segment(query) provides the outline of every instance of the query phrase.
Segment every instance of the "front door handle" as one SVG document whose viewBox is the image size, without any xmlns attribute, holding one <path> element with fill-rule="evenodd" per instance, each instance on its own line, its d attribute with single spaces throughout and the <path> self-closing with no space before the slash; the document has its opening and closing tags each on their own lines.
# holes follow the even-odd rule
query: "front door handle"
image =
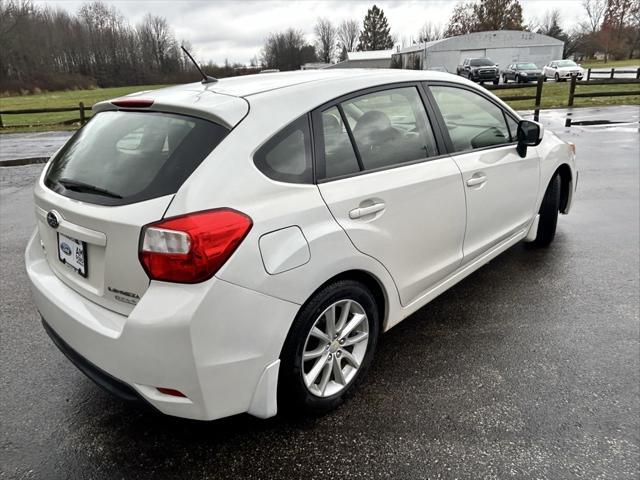
<svg viewBox="0 0 640 480">
<path fill-rule="evenodd" d="M 387 205 L 383 202 L 379 202 L 369 206 L 356 208 L 349 212 L 349 217 L 352 219 L 357 219 L 369 215 L 379 212 L 385 209 Z"/>
<path fill-rule="evenodd" d="M 466 184 L 470 187 L 480 185 L 486 182 L 487 178 L 485 174 L 474 174 L 472 177 L 467 180 Z"/>
</svg>

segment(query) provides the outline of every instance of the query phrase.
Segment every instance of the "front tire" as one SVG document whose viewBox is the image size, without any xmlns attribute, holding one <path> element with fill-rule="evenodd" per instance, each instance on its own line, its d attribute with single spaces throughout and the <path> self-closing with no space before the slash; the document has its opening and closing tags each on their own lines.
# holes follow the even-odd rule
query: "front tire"
<svg viewBox="0 0 640 480">
<path fill-rule="evenodd" d="M 559 211 L 561 192 L 561 180 L 559 174 L 555 174 L 548 186 L 543 199 L 539 212 L 540 217 L 539 220 L 536 238 L 533 243 L 539 247 L 548 247 L 552 242 L 555 236 Z"/>
<path fill-rule="evenodd" d="M 556 73 L 555 76 L 555 80 L 556 82 L 560 82 L 560 77 L 558 73 Z"/>
<path fill-rule="evenodd" d="M 380 320 L 376 301 L 370 290 L 361 283 L 351 280 L 341 280 L 325 287 L 315 294 L 301 309 L 296 318 L 283 347 L 279 374 L 278 401 L 286 410 L 320 414 L 336 408 L 352 393 L 368 369 L 375 351 Z"/>
</svg>

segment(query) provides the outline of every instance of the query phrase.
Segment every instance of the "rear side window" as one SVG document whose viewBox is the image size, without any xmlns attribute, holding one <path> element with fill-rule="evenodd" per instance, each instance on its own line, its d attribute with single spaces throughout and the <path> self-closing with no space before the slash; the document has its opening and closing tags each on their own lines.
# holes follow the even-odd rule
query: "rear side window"
<svg viewBox="0 0 640 480">
<path fill-rule="evenodd" d="M 433 133 L 422 102 L 415 87 L 407 87 L 376 92 L 349 100 L 342 104 L 343 109 L 348 118 L 364 169 L 370 170 L 423 159 L 437 155 L 437 150 Z"/>
<path fill-rule="evenodd" d="M 210 121 L 182 115 L 156 112 L 138 112 L 108 111 L 98 114 L 68 142 L 53 161 L 44 182 L 48 187 L 65 196 L 87 202 L 108 205 L 120 205 L 133 203 L 175 193 L 183 183 L 222 140 L 229 130 Z"/>
<path fill-rule="evenodd" d="M 278 181 L 293 183 L 312 183 L 313 176 L 309 122 L 306 115 L 299 118 L 279 132 L 259 149 L 254 156 L 254 162 L 257 168 L 268 177 Z"/>
</svg>

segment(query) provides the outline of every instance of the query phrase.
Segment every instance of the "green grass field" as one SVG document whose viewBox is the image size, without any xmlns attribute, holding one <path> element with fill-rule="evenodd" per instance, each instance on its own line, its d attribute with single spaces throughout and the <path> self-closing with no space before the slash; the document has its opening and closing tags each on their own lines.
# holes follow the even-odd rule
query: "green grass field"
<svg viewBox="0 0 640 480">
<path fill-rule="evenodd" d="M 606 69 L 610 68 L 631 67 L 635 67 L 640 66 L 640 59 L 629 59 L 625 60 L 608 61 L 606 64 L 604 61 L 595 60 L 591 60 L 580 64 L 584 68 L 602 68 Z"/>
<path fill-rule="evenodd" d="M 567 107 L 569 92 L 570 82 L 563 82 L 559 83 L 551 82 L 546 82 L 543 87 L 542 95 L 541 108 L 546 109 Z M 640 96 L 635 95 L 633 96 L 600 97 L 574 98 L 574 107 L 583 107 L 617 105 L 636 105 L 640 104 Z M 640 84 L 624 84 L 622 85 L 602 85 L 588 86 L 578 85 L 576 89 L 576 93 L 585 93 L 610 91 L 614 92 L 619 91 L 636 91 L 640 90 Z M 533 83 L 531 88 L 493 91 L 498 97 L 513 96 L 521 96 L 534 95 L 536 86 Z M 532 109 L 536 101 L 532 100 L 516 101 L 506 102 L 513 108 L 517 110 Z"/>
<path fill-rule="evenodd" d="M 0 111 L 22 109 L 42 109 L 60 107 L 77 107 L 80 102 L 84 102 L 85 106 L 89 107 L 100 101 L 115 98 L 139 91 L 161 88 L 164 85 L 143 85 L 137 86 L 106 88 L 100 88 L 88 90 L 82 90 L 62 91 L 0 98 Z M 79 118 L 79 111 L 67 112 L 32 114 L 2 115 L 2 121 L 5 127 L 12 127 L 2 129 L 2 133 L 15 132 L 49 130 L 75 130 L 79 125 L 49 125 L 58 122 Z M 92 112 L 86 112 L 87 118 Z"/>
<path fill-rule="evenodd" d="M 138 86 L 55 92 L 0 98 L 0 110 L 48 108 L 77 106 L 80 101 L 84 102 L 85 106 L 90 106 L 97 102 L 121 96 L 138 91 L 160 88 L 164 85 L 145 85 Z M 78 119 L 79 112 L 69 112 L 35 114 L 3 115 L 2 120 L 5 128 L 0 129 L 0 133 L 58 130 L 73 130 L 78 128 L 78 124 L 64 125 L 51 125 L 65 120 Z M 542 109 L 567 107 L 569 82 L 556 83 L 551 81 L 544 84 L 542 99 Z M 574 107 L 640 104 L 640 96 L 631 96 L 576 98 L 574 102 Z M 577 92 L 590 92 L 639 90 L 638 84 L 622 85 L 578 86 Z M 499 96 L 530 95 L 535 94 L 535 85 L 530 89 L 497 90 L 493 92 Z M 515 109 L 533 109 L 534 100 L 516 101 L 507 102 Z M 606 66 L 622 66 L 609 62 Z M 638 60 L 628 62 L 636 62 L 631 64 L 639 64 Z M 86 116 L 91 116 L 89 111 Z"/>
</svg>

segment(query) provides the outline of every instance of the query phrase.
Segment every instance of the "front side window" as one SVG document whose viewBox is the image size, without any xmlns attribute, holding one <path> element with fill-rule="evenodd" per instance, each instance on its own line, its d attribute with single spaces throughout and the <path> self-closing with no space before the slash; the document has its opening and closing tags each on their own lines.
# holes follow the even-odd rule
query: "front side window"
<svg viewBox="0 0 640 480">
<path fill-rule="evenodd" d="M 293 183 L 312 183 L 312 162 L 310 133 L 308 119 L 306 114 L 290 124 L 263 145 L 254 156 L 254 162 L 257 168 L 268 177 L 278 181 Z"/>
<path fill-rule="evenodd" d="M 502 109 L 477 93 L 461 88 L 442 86 L 431 86 L 431 90 L 444 120 L 455 151 L 459 152 L 511 143 L 511 138 Z"/>
</svg>

